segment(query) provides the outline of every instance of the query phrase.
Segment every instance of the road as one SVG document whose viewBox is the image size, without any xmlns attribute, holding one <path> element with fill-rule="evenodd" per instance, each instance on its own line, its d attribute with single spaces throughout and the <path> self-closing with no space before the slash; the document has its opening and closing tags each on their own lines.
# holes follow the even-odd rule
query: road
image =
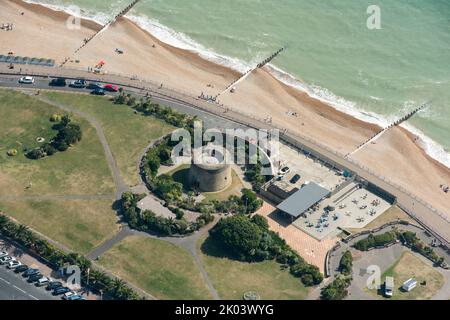
<svg viewBox="0 0 450 320">
<path fill-rule="evenodd" d="M 135 80 L 119 75 L 93 75 L 81 70 L 61 68 L 57 69 L 31 66 L 27 66 L 26 72 L 33 75 L 42 75 L 32 87 L 39 89 L 48 89 L 76 91 L 80 92 L 80 89 L 64 88 L 54 88 L 48 86 L 48 76 L 63 76 L 69 78 L 83 77 L 90 80 L 109 82 L 123 86 L 127 91 L 137 94 L 142 94 L 148 92 L 153 95 L 153 100 L 187 113 L 199 115 L 204 120 L 207 127 L 213 126 L 217 128 L 235 128 L 239 126 L 245 128 L 252 128 L 275 129 L 272 125 L 265 123 L 260 119 L 235 111 L 231 108 L 211 104 L 186 94 L 167 89 L 158 89 L 154 83 Z M 316 141 L 281 130 L 280 138 L 286 142 L 305 150 L 309 150 L 339 167 L 348 169 L 361 177 L 395 196 L 400 207 L 407 212 L 437 237 L 446 245 L 450 247 L 450 220 L 446 213 L 439 212 L 419 198 L 374 172 L 351 159 L 348 159 Z M 17 83 L 18 75 L 7 75 L 5 70 L 0 82 L 0 86 L 7 87 L 25 87 Z"/>
<path fill-rule="evenodd" d="M 37 287 L 32 284 L 27 283 L 25 279 L 19 274 L 15 274 L 12 270 L 7 269 L 6 266 L 0 266 L 0 300 L 60 300 L 60 297 L 54 297 L 47 291 L 42 287 Z"/>
</svg>

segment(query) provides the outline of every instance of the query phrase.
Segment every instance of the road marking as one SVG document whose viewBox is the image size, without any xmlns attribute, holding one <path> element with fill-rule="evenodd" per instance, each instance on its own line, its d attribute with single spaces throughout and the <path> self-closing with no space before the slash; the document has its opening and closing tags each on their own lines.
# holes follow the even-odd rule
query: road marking
<svg viewBox="0 0 450 320">
<path fill-rule="evenodd" d="M 39 300 L 39 299 L 30 294 L 28 294 L 28 296 L 35 300 Z"/>
<path fill-rule="evenodd" d="M 8 281 L 0 277 L 0 280 L 8 284 L 9 285 L 10 285 L 12 284 Z"/>
<path fill-rule="evenodd" d="M 13 285 L 14 288 L 21 292 L 25 294 L 29 294 L 27 292 L 20 288 L 15 285 Z"/>
</svg>

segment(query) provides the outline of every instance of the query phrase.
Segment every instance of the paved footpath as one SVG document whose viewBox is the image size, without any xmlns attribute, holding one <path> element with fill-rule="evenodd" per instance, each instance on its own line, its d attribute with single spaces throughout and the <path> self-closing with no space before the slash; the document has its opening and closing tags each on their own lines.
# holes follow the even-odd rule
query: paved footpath
<svg viewBox="0 0 450 320">
<path fill-rule="evenodd" d="M 366 288 L 366 281 L 369 276 L 366 272 L 367 267 L 371 265 L 375 265 L 379 266 L 381 270 L 385 270 L 395 263 L 401 256 L 403 252 L 407 251 L 412 252 L 410 249 L 400 244 L 396 244 L 390 247 L 381 249 L 376 249 L 365 252 L 359 251 L 351 247 L 357 242 L 369 235 L 363 235 L 352 240 L 346 244 L 341 241 L 341 247 L 330 256 L 331 268 L 330 272 L 332 276 L 336 274 L 340 259 L 346 250 L 351 250 L 354 257 L 353 270 L 353 280 L 349 290 L 349 295 L 348 299 L 359 300 L 373 299 L 375 298 L 363 289 Z M 444 276 L 445 280 L 444 286 L 437 293 L 432 299 L 435 300 L 446 300 L 450 299 L 450 270 L 446 270 L 441 268 L 433 267 Z M 416 233 L 417 237 L 429 246 L 434 238 L 430 236 L 422 229 L 412 225 L 401 225 L 399 229 Z M 448 254 L 440 248 L 433 248 L 439 256 L 444 257 L 448 263 L 450 259 Z M 419 254 L 415 253 L 413 254 L 429 265 L 433 266 L 431 261 Z M 387 227 L 373 234 L 381 234 L 393 229 L 392 227 Z"/>
<path fill-rule="evenodd" d="M 203 114 L 206 119 L 215 122 L 218 118 L 222 123 L 231 124 L 234 128 L 237 125 L 249 128 L 269 129 L 280 129 L 266 123 L 260 119 L 227 106 L 212 104 L 188 94 L 175 91 L 165 87 L 159 89 L 159 84 L 130 78 L 123 75 L 96 75 L 88 73 L 84 70 L 64 68 L 52 68 L 36 66 L 26 66 L 23 72 L 33 76 L 55 77 L 60 76 L 68 78 L 84 78 L 90 81 L 109 82 L 122 86 L 129 92 L 142 95 L 147 92 L 152 95 L 156 102 L 161 102 L 176 109 L 191 109 L 191 112 Z M 400 206 L 433 232 L 443 242 L 450 246 L 450 219 L 447 213 L 437 211 L 421 199 L 389 181 L 385 178 L 358 163 L 354 159 L 350 159 L 309 138 L 287 132 L 282 127 L 280 136 L 285 142 L 300 146 L 307 149 L 313 150 L 323 157 L 343 167 L 347 168 L 361 177 L 385 190 L 396 197 Z M 6 79 L 6 83 L 0 83 L 1 87 L 17 86 L 18 75 L 14 75 L 15 71 L 8 70 L 6 64 L 0 64 L 0 71 Z M 11 77 L 16 77 L 15 81 L 8 81 Z M 46 84 L 45 89 L 53 89 Z"/>
</svg>

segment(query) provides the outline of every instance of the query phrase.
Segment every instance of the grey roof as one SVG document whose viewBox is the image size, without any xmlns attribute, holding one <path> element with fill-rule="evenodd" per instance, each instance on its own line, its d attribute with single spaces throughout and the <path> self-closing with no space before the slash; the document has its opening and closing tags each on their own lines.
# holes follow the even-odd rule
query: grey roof
<svg viewBox="0 0 450 320">
<path fill-rule="evenodd" d="M 278 209 L 296 218 L 302 214 L 312 206 L 320 201 L 330 194 L 330 191 L 324 188 L 313 182 L 311 182 L 303 187 L 277 206 Z"/>
</svg>

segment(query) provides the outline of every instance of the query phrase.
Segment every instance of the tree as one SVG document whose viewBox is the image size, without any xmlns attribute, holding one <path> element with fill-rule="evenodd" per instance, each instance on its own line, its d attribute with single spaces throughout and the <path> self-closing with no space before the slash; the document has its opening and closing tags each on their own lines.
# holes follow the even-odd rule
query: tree
<svg viewBox="0 0 450 320">
<path fill-rule="evenodd" d="M 253 260 L 255 252 L 259 245 L 262 235 L 262 231 L 256 224 L 252 223 L 248 217 L 237 215 L 232 217 L 223 219 L 210 231 L 211 236 L 220 243 L 222 243 L 226 246 L 242 260 Z"/>
<path fill-rule="evenodd" d="M 69 124 L 61 129 L 60 129 L 55 139 L 55 140 L 59 141 L 63 141 L 68 145 L 72 145 L 81 140 L 82 136 L 81 127 L 77 124 Z"/>
<path fill-rule="evenodd" d="M 37 160 L 38 159 L 45 157 L 45 152 L 40 148 L 36 148 L 31 150 L 25 155 L 28 157 L 28 158 Z"/>
<path fill-rule="evenodd" d="M 61 117 L 61 119 L 60 123 L 62 127 L 64 127 L 68 125 L 71 121 L 71 119 L 69 115 L 65 115 Z"/>
<path fill-rule="evenodd" d="M 257 225 L 263 230 L 269 230 L 269 226 L 267 218 L 264 217 L 257 214 L 255 214 L 251 219 L 251 221 Z"/>
<path fill-rule="evenodd" d="M 147 163 L 149 167 L 151 174 L 153 178 L 156 177 L 158 171 L 160 167 L 160 159 L 156 155 L 152 153 L 153 154 L 148 154 L 147 159 Z"/>
<path fill-rule="evenodd" d="M 51 144 L 45 143 L 47 144 L 44 144 L 41 148 L 42 151 L 48 156 L 50 156 L 56 153 L 57 151 Z"/>
<path fill-rule="evenodd" d="M 350 280 L 344 278 L 340 276 L 338 276 L 332 283 L 325 287 L 321 290 L 321 299 L 324 300 L 342 300 L 348 295 L 348 291 L 347 289 L 350 284 Z"/>
<path fill-rule="evenodd" d="M 244 212 L 248 214 L 248 213 L 252 213 L 258 210 L 262 205 L 262 200 L 257 197 L 257 196 L 252 190 L 248 189 L 243 189 L 242 191 L 241 202 L 242 200 L 242 205 L 244 205 Z"/>
</svg>

